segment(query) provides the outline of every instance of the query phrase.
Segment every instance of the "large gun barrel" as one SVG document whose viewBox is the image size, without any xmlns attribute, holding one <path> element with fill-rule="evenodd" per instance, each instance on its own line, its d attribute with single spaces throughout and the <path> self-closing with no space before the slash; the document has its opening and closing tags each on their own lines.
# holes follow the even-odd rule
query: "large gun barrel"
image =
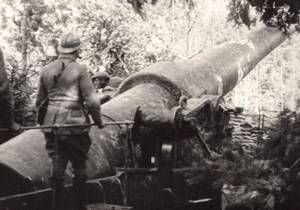
<svg viewBox="0 0 300 210">
<path fill-rule="evenodd" d="M 223 96 L 233 89 L 255 66 L 260 61 L 287 38 L 282 32 L 275 28 L 265 27 L 252 32 L 244 40 L 229 42 L 225 43 L 195 57 L 191 60 L 176 62 L 159 62 L 127 78 L 120 86 L 117 96 L 102 106 L 102 110 L 104 118 L 107 122 L 133 120 L 135 112 L 137 106 L 150 109 L 159 109 L 157 110 L 169 109 L 177 105 L 180 97 L 184 95 L 190 98 L 196 98 L 206 94 Z M 23 133 L 0 146 L 0 196 L 15 194 L 23 191 L 43 189 L 50 186 L 48 179 L 50 175 L 51 164 L 44 147 L 45 141 L 44 137 L 41 131 L 37 130 L 32 130 Z M 90 134 L 93 141 L 88 162 L 88 174 L 90 179 L 100 178 L 114 174 L 114 167 L 120 167 L 124 166 L 124 139 L 120 134 L 121 129 L 120 126 L 108 126 L 103 129 L 92 127 Z M 67 182 L 71 183 L 71 167 L 67 168 Z"/>
<path fill-rule="evenodd" d="M 183 94 L 190 97 L 198 97 L 204 94 L 223 96 L 233 89 L 259 62 L 274 49 L 283 42 L 287 38 L 277 28 L 264 27 L 252 32 L 245 38 L 240 40 L 236 40 L 224 43 L 195 57 L 191 60 L 176 62 L 163 62 L 157 63 L 130 77 L 123 83 L 120 89 L 121 93 L 140 83 L 144 83 L 145 81 L 158 84 L 173 92 L 177 96 Z"/>
</svg>

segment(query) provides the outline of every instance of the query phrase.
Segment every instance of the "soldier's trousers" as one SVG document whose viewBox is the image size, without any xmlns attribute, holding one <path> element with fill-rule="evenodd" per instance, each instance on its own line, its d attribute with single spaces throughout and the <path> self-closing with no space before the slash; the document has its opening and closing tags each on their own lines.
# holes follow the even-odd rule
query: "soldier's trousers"
<svg viewBox="0 0 300 210">
<path fill-rule="evenodd" d="M 67 165 L 68 161 L 70 161 L 72 165 L 74 174 L 73 183 L 75 195 L 76 207 L 75 209 L 84 209 L 85 197 L 86 179 L 87 181 L 86 168 L 86 161 L 88 158 L 88 152 L 90 148 L 91 144 L 91 140 L 88 133 L 77 135 L 57 135 L 57 149 L 55 153 L 55 137 L 53 133 L 45 133 L 46 143 L 46 149 L 50 158 L 55 166 L 52 171 L 52 185 L 56 192 L 55 197 L 57 209 L 63 209 L 63 196 L 64 182 L 65 172 Z"/>
</svg>

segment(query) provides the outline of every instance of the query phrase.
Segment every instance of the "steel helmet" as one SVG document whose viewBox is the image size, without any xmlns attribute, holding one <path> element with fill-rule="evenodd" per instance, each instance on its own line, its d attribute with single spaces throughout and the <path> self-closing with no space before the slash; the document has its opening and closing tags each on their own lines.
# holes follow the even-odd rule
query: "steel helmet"
<svg viewBox="0 0 300 210">
<path fill-rule="evenodd" d="M 97 78 L 105 78 L 108 82 L 110 80 L 110 76 L 105 72 L 103 71 L 99 71 L 101 72 L 97 72 L 92 78 L 92 80 L 96 79 Z"/>
<path fill-rule="evenodd" d="M 58 52 L 63 53 L 71 53 L 80 48 L 81 46 L 81 42 L 79 36 L 71 32 L 69 32 L 65 34 L 61 37 L 60 45 L 58 47 Z"/>
</svg>

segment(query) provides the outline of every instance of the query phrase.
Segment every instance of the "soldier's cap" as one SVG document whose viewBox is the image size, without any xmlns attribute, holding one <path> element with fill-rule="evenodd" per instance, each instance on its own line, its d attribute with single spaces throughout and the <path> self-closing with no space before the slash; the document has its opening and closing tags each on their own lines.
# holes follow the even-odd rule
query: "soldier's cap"
<svg viewBox="0 0 300 210">
<path fill-rule="evenodd" d="M 93 80 L 97 78 L 103 78 L 107 80 L 108 82 L 110 80 L 110 76 L 105 72 L 103 71 L 99 71 L 101 72 L 97 72 L 94 76 L 93 74 L 92 79 Z"/>
<path fill-rule="evenodd" d="M 69 32 L 65 34 L 61 37 L 60 43 L 57 50 L 61 53 L 71 53 L 75 51 L 81 47 L 81 42 L 79 36 L 71 32 Z"/>
</svg>

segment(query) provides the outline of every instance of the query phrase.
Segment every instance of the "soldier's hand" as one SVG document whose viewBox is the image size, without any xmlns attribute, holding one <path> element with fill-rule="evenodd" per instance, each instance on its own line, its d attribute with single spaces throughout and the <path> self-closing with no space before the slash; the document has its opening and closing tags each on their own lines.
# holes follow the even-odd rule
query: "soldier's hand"
<svg viewBox="0 0 300 210">
<path fill-rule="evenodd" d="M 112 91 L 116 90 L 116 89 L 110 86 L 106 86 L 106 87 L 102 89 L 105 91 Z"/>
<path fill-rule="evenodd" d="M 102 120 L 101 122 L 97 124 L 98 128 L 102 129 L 103 127 L 104 129 L 105 124 Z"/>
<path fill-rule="evenodd" d="M 10 125 L 9 129 L 14 132 L 20 132 L 21 128 L 21 125 L 17 123 L 14 122 L 12 125 Z"/>
</svg>

